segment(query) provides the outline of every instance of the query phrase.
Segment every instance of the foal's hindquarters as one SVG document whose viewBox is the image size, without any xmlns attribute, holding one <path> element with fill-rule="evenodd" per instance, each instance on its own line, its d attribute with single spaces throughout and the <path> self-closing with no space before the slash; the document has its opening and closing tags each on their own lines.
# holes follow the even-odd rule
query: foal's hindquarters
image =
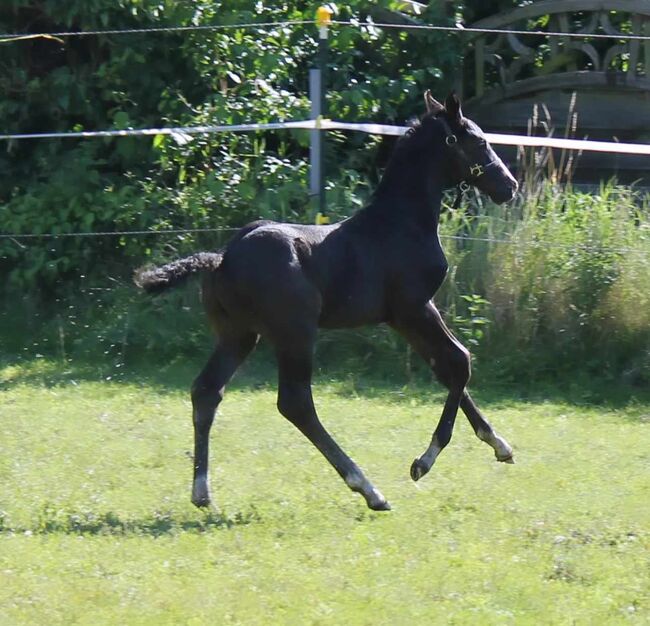
<svg viewBox="0 0 650 626">
<path fill-rule="evenodd" d="M 195 453 L 192 501 L 196 506 L 207 506 L 210 501 L 207 475 L 208 463 L 209 435 L 217 407 L 223 398 L 225 386 L 239 366 L 254 347 L 261 335 L 273 345 L 278 367 L 278 394 L 277 405 L 279 412 L 303 433 L 331 464 L 352 490 L 361 494 L 372 510 L 390 510 L 390 505 L 334 440 L 321 423 L 315 409 L 311 390 L 313 353 L 322 301 L 319 291 L 306 276 L 300 262 L 300 251 L 292 238 L 274 236 L 267 227 L 236 242 L 229 251 L 229 262 L 205 278 L 203 285 L 204 305 L 217 336 L 217 345 L 208 362 L 193 384 L 192 395 Z M 255 258 L 257 263 L 235 262 L 239 259 Z"/>
</svg>

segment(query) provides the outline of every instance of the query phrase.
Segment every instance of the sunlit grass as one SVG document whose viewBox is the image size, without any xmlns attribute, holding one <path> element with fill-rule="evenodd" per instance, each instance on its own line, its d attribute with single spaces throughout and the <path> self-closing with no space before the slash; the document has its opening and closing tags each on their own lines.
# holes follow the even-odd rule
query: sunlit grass
<svg viewBox="0 0 650 626">
<path fill-rule="evenodd" d="M 441 408 L 441 394 L 423 389 L 362 388 L 349 382 L 321 382 L 314 391 L 323 422 L 393 504 L 392 513 L 371 513 L 297 431 L 276 413 L 273 388 L 238 387 L 228 393 L 213 431 L 211 477 L 215 507 L 206 514 L 189 504 L 191 433 L 189 397 L 184 390 L 141 382 L 95 381 L 58 373 L 55 365 L 4 368 L 0 408 L 0 624 L 408 624 L 420 621 L 436 624 L 593 624 L 646 623 L 650 620 L 650 405 L 635 403 L 614 410 L 559 401 L 524 402 L 501 390 L 477 398 L 500 432 L 514 444 L 517 466 L 494 463 L 492 451 L 476 439 L 464 419 L 459 419 L 453 439 L 430 474 L 416 485 L 407 477 L 411 459 L 424 450 Z"/>
</svg>

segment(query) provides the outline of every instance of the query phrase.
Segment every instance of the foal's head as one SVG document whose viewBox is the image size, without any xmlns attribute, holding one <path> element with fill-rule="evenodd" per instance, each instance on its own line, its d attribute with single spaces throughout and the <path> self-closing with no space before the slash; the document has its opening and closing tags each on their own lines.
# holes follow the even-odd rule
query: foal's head
<svg viewBox="0 0 650 626">
<path fill-rule="evenodd" d="M 446 183 L 450 186 L 466 183 L 474 186 L 486 194 L 493 200 L 498 203 L 509 201 L 514 197 L 518 185 L 511 173 L 486 140 L 484 133 L 477 124 L 463 116 L 459 99 L 454 93 L 450 94 L 443 105 L 433 98 L 428 90 L 424 95 L 427 112 L 422 121 L 422 126 L 436 126 L 436 136 L 440 137 L 440 130 L 444 138 L 446 154 L 444 161 Z"/>
</svg>

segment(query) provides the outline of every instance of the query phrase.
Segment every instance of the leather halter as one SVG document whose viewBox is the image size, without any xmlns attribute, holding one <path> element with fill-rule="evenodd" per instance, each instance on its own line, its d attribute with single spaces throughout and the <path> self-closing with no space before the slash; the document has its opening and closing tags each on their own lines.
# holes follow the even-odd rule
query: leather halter
<svg viewBox="0 0 650 626">
<path fill-rule="evenodd" d="M 485 164 L 475 163 L 471 164 L 464 151 L 458 145 L 458 138 L 453 132 L 448 122 L 441 116 L 436 117 L 442 124 L 445 134 L 445 142 L 463 163 L 467 164 L 468 174 L 457 184 L 457 195 L 451 210 L 457 210 L 460 206 L 463 194 L 471 188 L 467 178 L 471 182 L 475 184 L 478 178 L 485 174 L 487 169 L 498 164 L 498 161 L 492 160 Z"/>
</svg>

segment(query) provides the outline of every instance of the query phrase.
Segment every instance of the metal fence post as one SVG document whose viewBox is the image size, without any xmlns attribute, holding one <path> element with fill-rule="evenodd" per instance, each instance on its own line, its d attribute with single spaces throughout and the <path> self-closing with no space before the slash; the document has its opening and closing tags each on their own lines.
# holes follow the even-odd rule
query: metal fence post
<svg viewBox="0 0 650 626">
<path fill-rule="evenodd" d="M 329 27 L 332 13 L 328 7 L 320 6 L 316 13 L 316 21 L 319 31 L 318 58 L 318 67 L 310 70 L 309 79 L 309 85 L 311 104 L 311 118 L 318 122 L 327 115 L 325 92 L 325 79 L 327 60 Z M 326 212 L 326 201 L 324 167 L 324 150 L 325 138 L 322 130 L 318 127 L 310 132 L 310 194 L 313 198 L 317 198 L 317 204 L 316 224 L 329 224 L 329 219 Z"/>
</svg>

